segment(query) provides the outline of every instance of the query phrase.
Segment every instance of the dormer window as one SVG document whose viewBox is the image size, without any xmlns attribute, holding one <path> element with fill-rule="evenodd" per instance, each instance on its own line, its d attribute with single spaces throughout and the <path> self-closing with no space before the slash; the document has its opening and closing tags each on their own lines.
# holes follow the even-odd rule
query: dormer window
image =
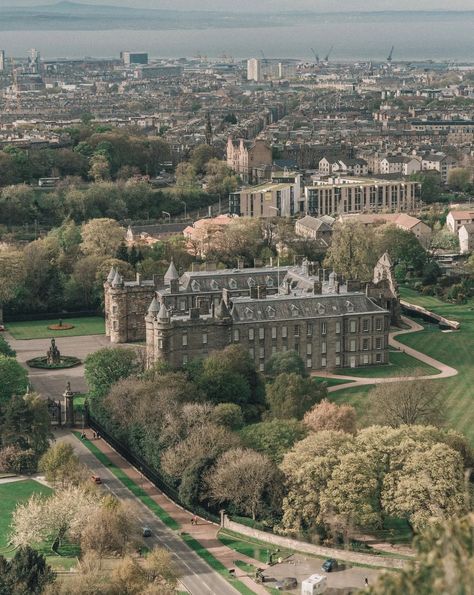
<svg viewBox="0 0 474 595">
<path fill-rule="evenodd" d="M 269 306 L 268 306 L 266 310 L 268 318 L 274 318 L 276 314 L 276 310 L 273 307 Z"/>
<path fill-rule="evenodd" d="M 211 289 L 216 290 L 220 290 L 219 285 L 216 280 L 212 279 L 210 285 L 211 285 Z"/>
<path fill-rule="evenodd" d="M 354 306 L 352 302 L 348 301 L 346 301 L 346 306 L 347 312 L 353 312 L 354 310 Z"/>
<path fill-rule="evenodd" d="M 254 278 L 250 277 L 247 282 L 248 286 L 251 287 L 255 287 L 256 285 L 256 283 Z"/>
<path fill-rule="evenodd" d="M 237 289 L 237 283 L 235 279 L 231 278 L 229 281 L 229 288 L 233 290 Z"/>
<path fill-rule="evenodd" d="M 193 280 L 191 283 L 191 287 L 193 291 L 200 291 L 200 285 L 198 281 L 197 280 Z"/>
<path fill-rule="evenodd" d="M 290 307 L 290 310 L 293 317 L 295 317 L 299 316 L 300 313 L 298 308 L 296 305 L 292 304 Z"/>
<path fill-rule="evenodd" d="M 245 315 L 248 320 L 252 320 L 254 316 L 254 313 L 252 309 L 247 307 L 245 310 Z"/>
<path fill-rule="evenodd" d="M 321 315 L 325 314 L 326 310 L 325 306 L 323 304 L 319 303 L 318 302 L 317 307 L 318 313 Z"/>
<path fill-rule="evenodd" d="M 273 287 L 274 285 L 274 281 L 272 277 L 268 276 L 267 275 L 266 281 L 267 287 Z"/>
</svg>

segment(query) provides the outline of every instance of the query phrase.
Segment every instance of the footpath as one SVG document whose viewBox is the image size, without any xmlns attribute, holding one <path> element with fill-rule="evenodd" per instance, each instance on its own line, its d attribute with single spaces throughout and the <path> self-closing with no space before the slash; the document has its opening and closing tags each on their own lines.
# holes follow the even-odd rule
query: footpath
<svg viewBox="0 0 474 595">
<path fill-rule="evenodd" d="M 192 515 L 187 511 L 173 502 L 119 454 L 103 439 L 93 440 L 94 445 L 131 479 L 138 485 L 164 510 L 176 521 L 180 524 L 181 529 L 193 537 L 227 568 L 235 570 L 233 575 L 258 595 L 268 595 L 268 591 L 264 587 L 253 580 L 234 564 L 234 560 L 238 559 L 257 567 L 264 568 L 268 567 L 259 561 L 239 553 L 223 545 L 218 539 L 217 535 L 220 527 L 213 523 L 199 517 L 196 525 L 191 523 Z M 90 430 L 85 433 L 90 440 L 92 432 Z"/>
</svg>

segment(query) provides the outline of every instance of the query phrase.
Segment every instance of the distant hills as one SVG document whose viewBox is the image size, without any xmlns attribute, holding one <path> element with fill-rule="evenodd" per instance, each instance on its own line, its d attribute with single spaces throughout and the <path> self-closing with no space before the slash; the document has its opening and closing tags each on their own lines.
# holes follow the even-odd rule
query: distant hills
<svg viewBox="0 0 474 595">
<path fill-rule="evenodd" d="M 362 21 L 377 22 L 416 20 L 428 21 L 448 19 L 474 19 L 474 11 L 397 11 L 326 13 L 321 13 L 306 11 L 293 11 L 265 13 L 238 13 L 230 11 L 186 11 L 139 8 L 71 2 L 66 0 L 54 4 L 23 7 L 16 6 L 0 8 L 0 30 L 90 30 L 125 29 L 193 29 L 218 28 L 287 26 L 300 23 L 345 21 L 352 22 Z"/>
</svg>

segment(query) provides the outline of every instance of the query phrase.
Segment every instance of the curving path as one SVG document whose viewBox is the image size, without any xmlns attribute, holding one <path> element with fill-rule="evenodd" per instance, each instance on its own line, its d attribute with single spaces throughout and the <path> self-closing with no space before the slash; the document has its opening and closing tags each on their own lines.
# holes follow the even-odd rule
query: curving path
<svg viewBox="0 0 474 595">
<path fill-rule="evenodd" d="M 458 370 L 447 365 L 427 355 L 397 341 L 396 337 L 400 335 L 416 332 L 423 330 L 423 326 L 416 322 L 406 317 L 402 317 L 403 322 L 411 328 L 400 330 L 389 333 L 389 345 L 403 351 L 409 355 L 422 362 L 431 366 L 440 372 L 435 375 L 413 376 L 402 377 L 405 380 L 418 380 L 422 379 L 435 380 L 452 377 L 458 374 Z M 334 392 L 351 387 L 398 382 L 403 379 L 399 376 L 372 378 L 335 374 L 327 372 L 324 377 L 338 379 L 347 380 L 347 383 L 334 386 L 328 388 L 328 392 Z"/>
</svg>

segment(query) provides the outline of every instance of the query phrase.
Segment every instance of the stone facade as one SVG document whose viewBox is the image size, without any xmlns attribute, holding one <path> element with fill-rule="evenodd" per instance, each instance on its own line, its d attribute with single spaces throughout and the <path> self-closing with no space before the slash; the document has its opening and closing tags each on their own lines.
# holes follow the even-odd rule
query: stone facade
<svg viewBox="0 0 474 595">
<path fill-rule="evenodd" d="M 240 296 L 225 287 L 236 276 L 236 271 L 216 271 L 211 280 L 221 285 L 220 295 L 213 295 L 212 301 L 188 303 L 189 307 L 176 308 L 176 302 L 170 304 L 169 298 L 182 299 L 173 287 L 157 293 L 150 306 L 146 319 L 147 365 L 161 360 L 165 361 L 178 368 L 198 357 L 203 357 L 216 350 L 220 350 L 231 344 L 238 344 L 248 351 L 259 370 L 263 371 L 266 363 L 273 354 L 281 351 L 294 350 L 302 357 L 309 371 L 388 364 L 388 336 L 391 320 L 391 305 L 389 300 L 390 280 L 382 273 L 374 273 L 380 280 L 369 284 L 364 292 L 358 282 L 345 282 L 333 272 L 326 277 L 325 271 L 312 269 L 308 262 L 302 266 L 289 268 L 282 276 L 276 292 L 274 283 L 258 284 L 255 279 L 257 269 L 249 271 L 243 268 L 239 274 L 250 283 L 250 291 L 244 290 Z M 369 290 L 377 295 L 373 298 L 369 296 Z M 378 298 L 384 302 L 383 306 L 377 303 Z M 196 290 L 205 288 L 194 285 Z"/>
<path fill-rule="evenodd" d="M 236 142 L 229 137 L 227 147 L 227 165 L 240 176 L 244 183 L 253 183 L 257 178 L 257 169 L 263 166 L 272 166 L 272 149 L 262 140 L 249 141 L 242 139 Z"/>
</svg>

